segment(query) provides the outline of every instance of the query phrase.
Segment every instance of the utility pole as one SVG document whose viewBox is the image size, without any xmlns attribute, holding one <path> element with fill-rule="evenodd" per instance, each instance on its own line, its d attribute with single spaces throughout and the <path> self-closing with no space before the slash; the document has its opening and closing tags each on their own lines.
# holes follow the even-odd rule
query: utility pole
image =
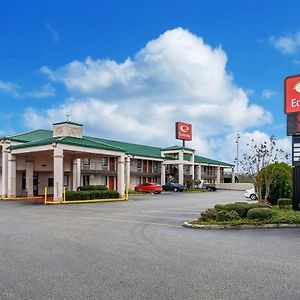
<svg viewBox="0 0 300 300">
<path fill-rule="evenodd" d="M 239 141 L 240 137 L 239 133 L 237 133 L 237 137 L 236 141 L 237 147 L 237 153 L 236 160 L 237 164 L 236 169 L 236 173 L 238 176 L 239 172 Z"/>
</svg>

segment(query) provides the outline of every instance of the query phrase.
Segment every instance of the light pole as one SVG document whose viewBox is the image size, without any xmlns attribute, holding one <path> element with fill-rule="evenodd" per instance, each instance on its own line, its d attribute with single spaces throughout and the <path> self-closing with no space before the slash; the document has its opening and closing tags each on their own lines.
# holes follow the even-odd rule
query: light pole
<svg viewBox="0 0 300 300">
<path fill-rule="evenodd" d="M 236 172 L 238 176 L 239 170 L 239 141 L 240 137 L 239 133 L 237 133 L 237 137 L 236 141 L 237 147 L 237 154 L 236 158 L 237 164 L 236 168 L 237 168 Z"/>
</svg>

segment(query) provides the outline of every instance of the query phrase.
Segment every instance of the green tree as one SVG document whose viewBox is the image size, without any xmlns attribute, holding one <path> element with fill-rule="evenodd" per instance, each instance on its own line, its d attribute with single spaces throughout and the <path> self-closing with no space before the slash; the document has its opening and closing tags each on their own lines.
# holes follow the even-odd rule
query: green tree
<svg viewBox="0 0 300 300">
<path fill-rule="evenodd" d="M 280 160 L 278 159 L 283 159 L 288 160 L 288 154 L 285 154 L 283 150 L 276 148 L 276 140 L 274 136 L 270 136 L 268 140 L 263 142 L 264 143 L 257 144 L 253 138 L 250 143 L 247 144 L 247 152 L 243 154 L 243 158 L 240 162 L 243 172 L 250 177 L 255 187 L 259 202 L 265 202 L 266 197 L 263 195 L 263 186 L 265 186 L 264 194 L 266 194 L 266 192 L 269 197 L 271 183 L 272 183 L 274 179 L 275 174 L 271 166 L 269 172 L 260 171 L 271 164 Z"/>
<path fill-rule="evenodd" d="M 264 168 L 260 171 L 263 183 L 262 186 L 262 194 L 263 198 L 269 202 L 274 205 L 277 204 L 278 198 L 290 198 L 292 194 L 292 168 L 288 164 L 281 162 L 282 163 L 276 162 L 269 165 Z"/>
</svg>

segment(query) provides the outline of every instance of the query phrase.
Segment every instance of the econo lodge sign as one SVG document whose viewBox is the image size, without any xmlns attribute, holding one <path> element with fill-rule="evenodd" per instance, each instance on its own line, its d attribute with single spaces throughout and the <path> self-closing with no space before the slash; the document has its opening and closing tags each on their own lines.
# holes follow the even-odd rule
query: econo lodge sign
<svg viewBox="0 0 300 300">
<path fill-rule="evenodd" d="M 295 76 L 290 76 L 285 79 L 285 93 L 284 98 L 285 96 L 285 102 L 284 100 L 285 105 L 284 109 L 286 114 L 288 114 L 300 112 L 300 75 L 293 75 Z"/>
<path fill-rule="evenodd" d="M 176 139 L 185 140 L 191 141 L 192 139 L 192 125 L 188 123 L 178 122 L 176 122 Z"/>
</svg>

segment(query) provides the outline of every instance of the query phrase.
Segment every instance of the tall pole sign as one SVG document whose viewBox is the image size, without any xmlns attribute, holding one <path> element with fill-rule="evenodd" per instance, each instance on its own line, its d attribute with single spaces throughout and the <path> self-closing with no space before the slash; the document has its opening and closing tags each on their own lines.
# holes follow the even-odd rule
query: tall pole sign
<svg viewBox="0 0 300 300">
<path fill-rule="evenodd" d="M 292 181 L 293 181 L 292 185 L 293 193 L 292 197 L 293 207 L 294 210 L 300 210 L 300 75 L 294 75 L 286 77 L 284 84 L 284 111 L 287 116 L 287 135 L 292 136 Z"/>
<path fill-rule="evenodd" d="M 175 126 L 176 132 L 176 139 L 182 140 L 183 142 L 183 146 L 185 146 L 185 141 L 191 141 L 192 139 L 192 125 L 188 123 L 180 122 L 176 122 Z"/>
</svg>

